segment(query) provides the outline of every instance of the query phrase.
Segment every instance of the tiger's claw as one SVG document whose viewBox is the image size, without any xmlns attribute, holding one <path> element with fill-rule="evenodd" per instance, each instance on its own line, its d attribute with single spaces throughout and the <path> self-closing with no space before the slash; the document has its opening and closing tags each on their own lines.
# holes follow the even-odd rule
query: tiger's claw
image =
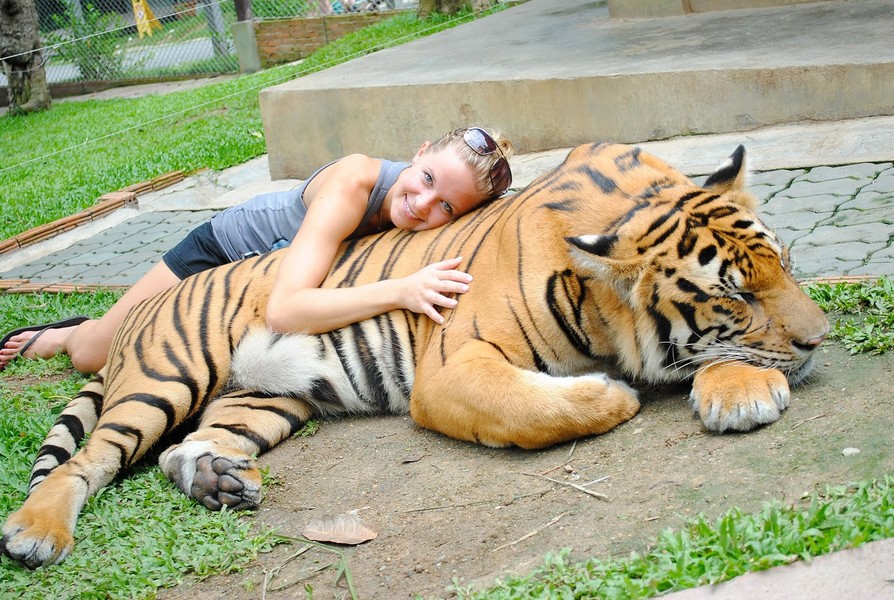
<svg viewBox="0 0 894 600">
<path fill-rule="evenodd" d="M 3 530 L 3 536 L 0 542 L 0 551 L 7 556 L 32 570 L 60 562 L 67 557 L 73 548 L 74 542 L 71 532 L 57 523 L 50 522 L 44 523 L 44 519 L 35 519 L 30 517 L 27 510 L 23 508 L 10 516 Z"/>
</svg>

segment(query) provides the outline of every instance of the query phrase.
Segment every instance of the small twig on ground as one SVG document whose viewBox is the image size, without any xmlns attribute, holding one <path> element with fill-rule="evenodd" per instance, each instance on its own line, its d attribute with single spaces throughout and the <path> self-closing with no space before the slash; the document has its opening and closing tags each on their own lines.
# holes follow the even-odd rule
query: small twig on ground
<svg viewBox="0 0 894 600">
<path fill-rule="evenodd" d="M 610 476 L 607 475 L 593 480 L 589 482 L 581 484 L 578 484 L 584 487 L 587 487 L 596 483 L 599 483 L 607 480 Z"/>
<path fill-rule="evenodd" d="M 532 531 L 513 541 L 497 547 L 490 551 L 493 552 L 515 545 L 535 535 L 541 531 L 553 525 L 566 515 L 568 513 L 562 513 L 546 524 Z"/>
<path fill-rule="evenodd" d="M 318 542 L 301 537 L 295 537 L 283 535 L 278 535 L 280 539 L 303 543 L 307 547 L 303 547 L 291 556 L 281 565 L 271 570 L 269 574 L 265 574 L 264 586 L 262 592 L 262 600 L 265 598 L 268 584 L 280 569 L 291 560 L 302 554 L 312 547 L 317 547 L 323 550 L 336 554 L 339 558 L 338 563 L 330 563 L 313 571 L 315 573 L 335 565 L 337 566 L 336 578 L 334 584 L 337 585 L 343 578 L 348 588 L 347 592 L 352 600 L 358 600 L 356 589 L 353 580 L 352 574 L 348 565 L 346 554 L 337 548 Z M 301 580 L 300 579 L 287 585 L 277 588 L 277 590 L 287 588 Z"/>
<path fill-rule="evenodd" d="M 318 566 L 305 573 L 294 580 L 289 582 L 288 581 L 275 587 L 267 587 L 265 591 L 274 592 L 281 591 L 287 589 L 308 579 L 314 575 L 331 567 L 337 563 L 334 562 L 328 562 Z M 265 578 L 265 584 L 266 582 L 266 576 Z"/>
<path fill-rule="evenodd" d="M 571 462 L 571 458 L 576 448 L 577 440 L 574 440 L 572 446 L 569 451 L 567 456 L 566 461 L 559 465 L 553 467 L 542 472 L 541 475 L 545 475 L 553 471 L 557 470 L 566 466 Z"/>
<path fill-rule="evenodd" d="M 590 490 L 583 486 L 578 484 L 553 479 L 539 474 L 529 473 L 523 473 L 523 475 L 544 479 L 557 484 L 568 486 L 598 499 L 608 501 L 609 499 L 607 495 Z"/>
<path fill-rule="evenodd" d="M 810 421 L 828 416 L 824 413 L 822 413 L 815 416 L 808 418 L 802 420 L 793 425 L 790 430 L 793 430 L 799 426 L 809 421 Z"/>
<path fill-rule="evenodd" d="M 265 600 L 269 584 L 276 576 L 283 567 L 296 558 L 314 547 L 310 544 L 306 544 L 287 558 L 279 565 L 269 570 L 265 570 L 264 579 L 261 592 L 261 599 Z"/>
</svg>

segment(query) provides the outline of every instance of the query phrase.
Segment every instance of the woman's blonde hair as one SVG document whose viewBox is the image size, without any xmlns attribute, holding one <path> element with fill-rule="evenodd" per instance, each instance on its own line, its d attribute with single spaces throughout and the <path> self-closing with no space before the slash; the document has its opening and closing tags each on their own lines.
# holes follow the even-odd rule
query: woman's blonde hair
<svg viewBox="0 0 894 600">
<path fill-rule="evenodd" d="M 457 154 L 474 172 L 476 188 L 483 199 L 491 200 L 503 194 L 511 183 L 511 172 L 509 168 L 508 160 L 513 154 L 513 147 L 510 141 L 499 132 L 491 132 L 486 129 L 478 127 L 470 127 L 457 129 L 446 134 L 433 143 L 427 148 L 425 152 L 438 152 L 451 146 Z M 466 139 L 467 132 L 478 130 L 488 136 L 496 145 L 496 150 L 488 153 L 482 153 L 474 148 Z M 504 189 L 495 189 L 495 184 L 493 176 L 495 173 L 507 180 Z M 497 165 L 502 159 L 505 164 Z"/>
</svg>

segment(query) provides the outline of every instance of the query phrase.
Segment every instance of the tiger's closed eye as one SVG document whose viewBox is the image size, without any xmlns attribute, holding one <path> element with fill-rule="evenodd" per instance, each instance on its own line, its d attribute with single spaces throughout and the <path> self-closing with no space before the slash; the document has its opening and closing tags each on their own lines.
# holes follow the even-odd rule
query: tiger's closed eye
<svg viewBox="0 0 894 600">
<path fill-rule="evenodd" d="M 739 301 L 749 303 L 755 303 L 756 299 L 755 295 L 749 292 L 740 291 L 729 295 L 730 298 Z"/>
</svg>

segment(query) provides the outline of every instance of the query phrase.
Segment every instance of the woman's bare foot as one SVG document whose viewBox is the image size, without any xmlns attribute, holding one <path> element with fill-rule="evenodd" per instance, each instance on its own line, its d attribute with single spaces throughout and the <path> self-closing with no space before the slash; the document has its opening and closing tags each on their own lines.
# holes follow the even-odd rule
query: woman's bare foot
<svg viewBox="0 0 894 600">
<path fill-rule="evenodd" d="M 4 368 L 12 360 L 19 356 L 29 359 L 40 358 L 49 358 L 56 355 L 64 349 L 66 340 L 74 327 L 69 328 L 26 331 L 11 338 L 0 351 L 0 369 Z M 22 348 L 36 336 L 38 337 L 22 353 Z"/>
<path fill-rule="evenodd" d="M 38 357 L 46 359 L 66 351 L 66 343 L 70 335 L 80 323 L 65 327 L 50 327 L 43 329 L 36 329 L 23 331 L 9 338 L 0 350 L 0 370 L 4 369 L 11 361 L 20 356 L 30 360 Z"/>
</svg>

